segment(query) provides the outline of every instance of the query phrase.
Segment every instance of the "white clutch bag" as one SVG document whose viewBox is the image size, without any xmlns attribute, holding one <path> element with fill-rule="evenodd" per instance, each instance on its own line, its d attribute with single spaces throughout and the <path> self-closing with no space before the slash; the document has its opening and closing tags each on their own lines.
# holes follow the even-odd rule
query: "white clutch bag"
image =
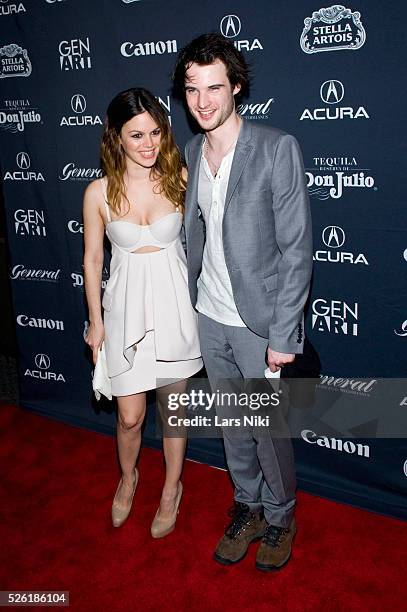
<svg viewBox="0 0 407 612">
<path fill-rule="evenodd" d="M 93 379 L 92 384 L 96 399 L 99 400 L 101 399 L 101 395 L 103 395 L 110 400 L 112 399 L 112 393 L 111 380 L 108 375 L 107 368 L 106 356 L 104 347 L 104 343 L 103 341 L 99 350 L 97 359 L 93 374 Z"/>
</svg>

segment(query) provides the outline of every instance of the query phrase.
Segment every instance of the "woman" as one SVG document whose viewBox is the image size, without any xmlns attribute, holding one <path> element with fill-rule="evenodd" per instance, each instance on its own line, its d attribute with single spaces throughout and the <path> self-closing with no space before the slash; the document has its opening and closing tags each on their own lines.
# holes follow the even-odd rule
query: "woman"
<svg viewBox="0 0 407 612">
<path fill-rule="evenodd" d="M 180 238 L 183 216 L 186 172 L 182 167 L 179 152 L 175 144 L 166 114 L 152 94 L 145 89 L 129 89 L 117 95 L 109 104 L 102 141 L 101 155 L 104 177 L 89 184 L 84 196 L 85 284 L 90 323 L 86 341 L 92 350 L 94 364 L 101 344 L 104 340 L 108 372 L 118 404 L 117 444 L 122 475 L 112 504 L 112 523 L 118 528 L 128 517 L 139 476 L 136 464 L 141 442 L 141 429 L 146 409 L 146 390 L 159 387 L 168 394 L 168 379 L 184 380 L 202 368 L 195 314 L 189 298 L 185 257 Z M 185 449 L 185 436 L 163 437 L 166 474 L 160 505 L 151 527 L 152 537 L 161 537 L 173 530 L 182 493 L 181 474 Z M 100 295 L 104 235 L 105 231 L 112 245 L 110 275 L 101 304 Z M 105 311 L 102 320 L 101 305 Z"/>
</svg>

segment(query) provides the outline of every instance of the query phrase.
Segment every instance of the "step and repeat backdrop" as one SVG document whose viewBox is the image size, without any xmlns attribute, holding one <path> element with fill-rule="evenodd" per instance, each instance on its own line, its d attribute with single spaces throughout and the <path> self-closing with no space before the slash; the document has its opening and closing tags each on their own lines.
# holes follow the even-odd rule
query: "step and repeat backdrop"
<svg viewBox="0 0 407 612">
<path fill-rule="evenodd" d="M 172 97 L 170 77 L 178 51 L 195 36 L 210 31 L 220 32 L 245 54 L 252 71 L 251 95 L 239 105 L 243 120 L 276 126 L 296 136 L 302 147 L 313 218 L 314 238 L 314 275 L 307 313 L 307 333 L 321 360 L 321 378 L 316 391 L 333 401 L 342 393 L 368 402 L 382 384 L 397 391 L 384 396 L 381 420 L 398 408 L 407 411 L 407 391 L 391 383 L 406 376 L 407 322 L 406 294 L 407 246 L 405 189 L 406 163 L 405 102 L 406 98 L 405 3 L 397 2 L 388 7 L 375 0 L 338 5 L 312 1 L 232 0 L 190 2 L 175 0 L 0 0 L 0 101 L 1 175 L 6 210 L 12 291 L 20 354 L 21 403 L 24 407 L 69 422 L 112 433 L 116 424 L 113 402 L 96 403 L 91 392 L 91 361 L 82 337 L 88 325 L 82 266 L 83 250 L 82 196 L 88 182 L 100 176 L 99 147 L 106 107 L 116 93 L 133 85 L 151 89 L 167 112 L 181 150 L 194 130 L 181 103 Z M 407 446 L 402 428 L 391 436 L 381 435 L 374 416 L 346 423 L 348 437 L 338 434 L 340 428 L 320 414 L 314 416 L 295 441 L 300 486 L 320 494 L 398 516 L 406 516 Z M 218 465 L 224 465 L 221 440 L 190 440 L 189 456 Z M 146 443 L 157 444 L 151 422 L 145 433 Z M 101 288 L 108 279 L 109 259 L 107 252 Z"/>
</svg>

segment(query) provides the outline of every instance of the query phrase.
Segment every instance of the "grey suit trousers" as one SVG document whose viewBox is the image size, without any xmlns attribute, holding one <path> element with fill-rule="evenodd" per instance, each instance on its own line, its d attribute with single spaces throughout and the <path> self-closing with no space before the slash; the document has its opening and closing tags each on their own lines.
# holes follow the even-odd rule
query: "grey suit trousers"
<svg viewBox="0 0 407 612">
<path fill-rule="evenodd" d="M 247 504 L 253 512 L 263 509 L 267 523 L 288 528 L 294 513 L 296 479 L 292 443 L 289 437 L 273 437 L 271 429 L 262 428 L 261 432 L 248 428 L 240 429 L 238 435 L 230 428 L 223 428 L 223 436 L 227 463 L 231 477 L 235 486 L 235 500 Z M 268 340 L 259 336 L 245 327 L 238 327 L 221 324 L 199 313 L 198 323 L 202 355 L 211 386 L 214 390 L 219 379 L 247 379 L 264 378 L 264 371 L 267 366 L 265 359 Z"/>
</svg>

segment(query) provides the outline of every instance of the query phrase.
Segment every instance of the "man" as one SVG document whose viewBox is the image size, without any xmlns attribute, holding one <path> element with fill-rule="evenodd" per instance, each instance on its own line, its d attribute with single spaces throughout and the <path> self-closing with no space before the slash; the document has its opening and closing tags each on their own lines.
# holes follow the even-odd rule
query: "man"
<svg viewBox="0 0 407 612">
<path fill-rule="evenodd" d="M 174 89 L 183 90 L 189 111 L 205 133 L 196 136 L 187 144 L 185 152 L 188 170 L 185 222 L 190 297 L 199 314 L 199 327 L 202 355 L 211 385 L 220 378 L 263 378 L 266 362 L 273 373 L 292 361 L 303 349 L 303 308 L 308 294 L 312 263 L 311 221 L 301 153 L 295 139 L 279 130 L 245 121 L 236 113 L 234 97 L 248 88 L 248 70 L 243 55 L 228 41 L 218 34 L 206 34 L 195 39 L 180 52 L 174 73 Z M 290 557 L 292 540 L 296 531 L 294 516 L 295 496 L 295 470 L 291 440 L 287 437 L 277 439 L 248 430 L 235 435 L 224 429 L 223 434 L 228 467 L 235 486 L 235 502 L 232 521 L 217 546 L 214 557 L 220 563 L 231 564 L 243 559 L 251 541 L 262 539 L 256 558 L 256 568 L 267 571 L 284 565 Z"/>
</svg>

